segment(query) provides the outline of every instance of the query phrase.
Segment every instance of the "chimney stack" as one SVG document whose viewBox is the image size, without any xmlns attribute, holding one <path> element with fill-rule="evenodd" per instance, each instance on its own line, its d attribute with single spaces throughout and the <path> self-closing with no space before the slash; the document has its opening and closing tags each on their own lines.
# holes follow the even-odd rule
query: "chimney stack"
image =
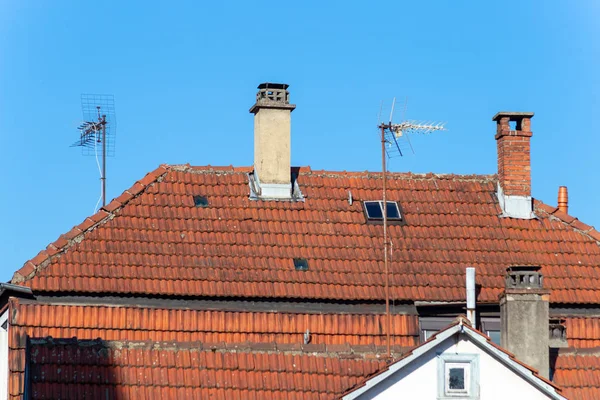
<svg viewBox="0 0 600 400">
<path fill-rule="evenodd" d="M 527 219 L 535 218 L 531 194 L 531 161 L 530 156 L 531 120 L 534 114 L 529 112 L 498 112 L 492 119 L 497 122 L 497 132 L 495 136 L 497 142 L 498 160 L 498 198 L 503 211 L 503 216 L 512 218 Z"/>
<path fill-rule="evenodd" d="M 549 368 L 549 290 L 543 289 L 543 279 L 538 266 L 514 266 L 507 269 L 505 291 L 500 297 L 501 327 L 501 346 L 514 354 L 517 359 L 538 370 L 541 375 L 548 378 Z"/>
<path fill-rule="evenodd" d="M 264 199 L 290 199 L 292 195 L 291 168 L 291 112 L 297 107 L 289 102 L 289 93 L 287 89 L 290 85 L 275 83 L 261 83 L 258 87 L 258 92 L 256 96 L 256 102 L 249 111 L 254 114 L 254 178 L 258 197 Z"/>
<path fill-rule="evenodd" d="M 561 186 L 559 187 L 558 196 L 558 209 L 563 212 L 567 214 L 568 214 L 568 191 L 566 186 Z"/>
</svg>

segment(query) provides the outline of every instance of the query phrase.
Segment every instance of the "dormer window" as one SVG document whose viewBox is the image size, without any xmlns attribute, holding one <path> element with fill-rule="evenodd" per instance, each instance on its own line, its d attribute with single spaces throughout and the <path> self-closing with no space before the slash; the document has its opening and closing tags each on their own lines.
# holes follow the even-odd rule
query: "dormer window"
<svg viewBox="0 0 600 400">
<path fill-rule="evenodd" d="M 368 221 L 375 221 L 379 222 L 383 221 L 383 201 L 364 201 L 364 208 Z M 391 201 L 387 201 L 387 217 L 388 221 L 402 221 L 402 214 L 398 205 L 397 202 Z"/>
</svg>

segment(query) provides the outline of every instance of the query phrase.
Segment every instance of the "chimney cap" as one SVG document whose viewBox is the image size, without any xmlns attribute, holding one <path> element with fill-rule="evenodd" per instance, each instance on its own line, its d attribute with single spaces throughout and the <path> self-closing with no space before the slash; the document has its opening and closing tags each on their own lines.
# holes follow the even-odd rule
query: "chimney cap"
<svg viewBox="0 0 600 400">
<path fill-rule="evenodd" d="M 501 111 L 497 113 L 496 113 L 492 119 L 493 121 L 497 121 L 504 117 L 508 117 L 510 121 L 517 121 L 521 120 L 525 118 L 531 118 L 535 115 L 534 114 L 533 112 L 515 112 Z"/>
<path fill-rule="evenodd" d="M 505 286 L 506 289 L 543 289 L 543 277 L 540 271 L 542 267 L 538 266 L 511 266 L 506 269 Z"/>
<path fill-rule="evenodd" d="M 257 89 L 269 89 L 267 88 L 276 89 L 280 89 L 284 90 L 288 88 L 289 86 L 288 84 L 276 83 L 266 82 L 258 85 Z"/>
</svg>

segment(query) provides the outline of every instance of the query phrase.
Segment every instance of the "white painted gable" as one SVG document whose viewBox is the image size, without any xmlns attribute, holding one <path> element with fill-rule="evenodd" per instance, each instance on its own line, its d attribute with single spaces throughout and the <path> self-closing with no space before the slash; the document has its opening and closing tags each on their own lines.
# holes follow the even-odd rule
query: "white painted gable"
<svg viewBox="0 0 600 400">
<path fill-rule="evenodd" d="M 508 399 L 512 400 L 523 399 L 533 400 L 542 399 L 564 399 L 555 388 L 512 359 L 509 355 L 493 346 L 479 333 L 461 325 L 456 326 L 441 332 L 431 341 L 413 350 L 411 355 L 391 365 L 388 370 L 366 381 L 365 385 L 346 395 L 342 399 L 373 399 L 382 400 L 415 399 L 431 400 L 462 399 L 493 400 Z M 447 375 L 446 368 L 458 366 L 467 367 L 465 386 L 470 390 L 468 394 L 448 393 L 445 381 Z M 446 367 L 444 363 L 453 363 Z"/>
</svg>

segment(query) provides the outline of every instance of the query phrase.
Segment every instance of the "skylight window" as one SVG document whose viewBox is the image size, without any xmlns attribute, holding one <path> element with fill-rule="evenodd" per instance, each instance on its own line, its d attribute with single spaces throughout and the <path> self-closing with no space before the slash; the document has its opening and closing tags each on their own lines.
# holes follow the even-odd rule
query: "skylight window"
<svg viewBox="0 0 600 400">
<path fill-rule="evenodd" d="M 365 201 L 364 206 L 367 217 L 369 220 L 378 221 L 383 221 L 383 201 Z M 402 221 L 402 216 L 399 208 L 397 202 L 387 201 L 387 219 L 390 221 Z"/>
</svg>

